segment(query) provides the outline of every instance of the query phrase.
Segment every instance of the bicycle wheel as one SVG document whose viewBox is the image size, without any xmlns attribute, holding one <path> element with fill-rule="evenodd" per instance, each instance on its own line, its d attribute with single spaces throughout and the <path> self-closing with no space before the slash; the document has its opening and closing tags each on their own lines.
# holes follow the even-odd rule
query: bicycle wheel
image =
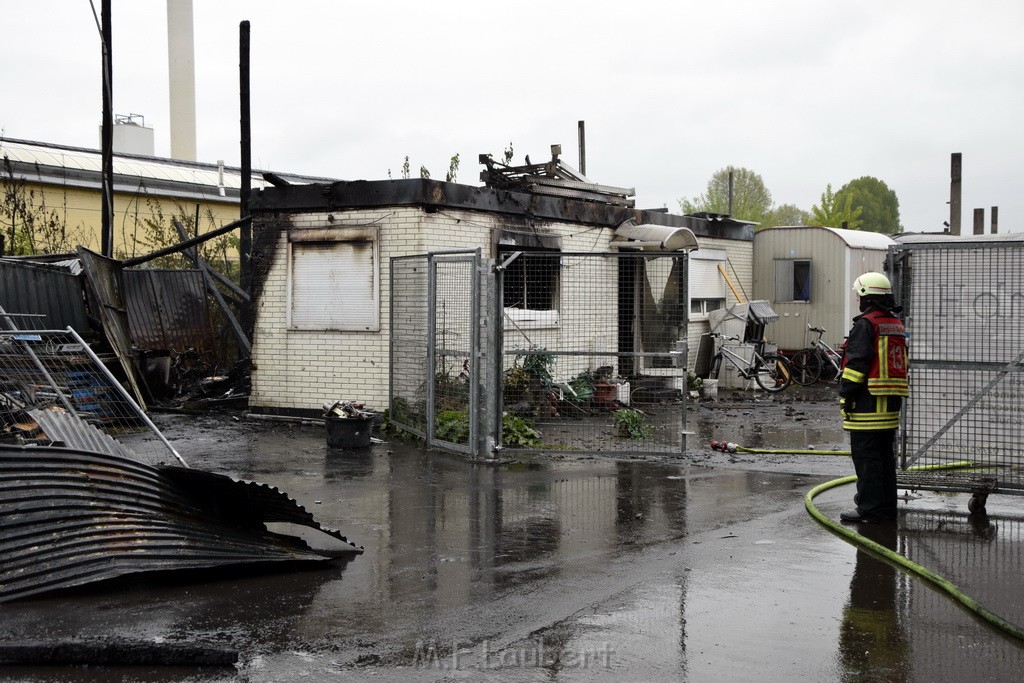
<svg viewBox="0 0 1024 683">
<path fill-rule="evenodd" d="M 754 377 L 756 382 L 764 391 L 774 393 L 785 389 L 791 384 L 793 377 L 793 371 L 789 363 L 784 357 L 774 354 L 768 354 L 763 357 L 764 365 L 758 366 Z"/>
<path fill-rule="evenodd" d="M 722 355 L 720 351 L 712 359 L 709 371 L 709 379 L 718 379 L 722 361 Z"/>
<path fill-rule="evenodd" d="M 797 352 L 789 359 L 793 374 L 793 382 L 801 386 L 807 386 L 812 384 L 819 380 L 822 371 L 821 362 L 821 358 L 815 350 L 807 348 Z"/>
<path fill-rule="evenodd" d="M 819 354 L 819 359 L 821 362 L 821 376 L 818 378 L 830 382 L 837 380 L 841 372 L 841 356 L 835 355 L 832 359 L 828 358 L 824 358 Z"/>
</svg>

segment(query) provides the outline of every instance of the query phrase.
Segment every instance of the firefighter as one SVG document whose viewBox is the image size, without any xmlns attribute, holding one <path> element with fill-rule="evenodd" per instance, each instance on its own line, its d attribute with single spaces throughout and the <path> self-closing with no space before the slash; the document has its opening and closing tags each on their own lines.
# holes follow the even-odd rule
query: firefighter
<svg viewBox="0 0 1024 683">
<path fill-rule="evenodd" d="M 844 430 L 850 432 L 852 458 L 857 477 L 857 508 L 839 515 L 846 522 L 875 522 L 896 519 L 897 495 L 894 443 L 903 399 L 909 395 L 906 330 L 898 315 L 901 309 L 895 305 L 889 278 L 879 272 L 868 272 L 855 279 L 853 290 L 859 297 L 860 314 L 854 320 L 845 346 L 839 390 Z"/>
</svg>

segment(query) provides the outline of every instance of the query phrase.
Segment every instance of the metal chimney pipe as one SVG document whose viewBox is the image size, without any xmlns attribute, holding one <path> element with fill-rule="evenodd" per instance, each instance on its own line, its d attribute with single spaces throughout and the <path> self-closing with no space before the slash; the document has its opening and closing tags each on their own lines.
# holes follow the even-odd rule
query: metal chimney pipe
<svg viewBox="0 0 1024 683">
<path fill-rule="evenodd" d="M 171 158 L 195 161 L 197 157 L 196 148 L 196 123 L 193 6 L 192 0 L 167 0 L 168 52 L 170 114 L 170 136 Z"/>
<path fill-rule="evenodd" d="M 731 217 L 733 214 L 734 185 L 734 174 L 733 170 L 729 170 L 728 177 L 728 213 Z"/>
<path fill-rule="evenodd" d="M 586 162 L 585 139 L 585 122 L 581 119 L 578 123 L 579 169 L 581 175 L 586 176 Z"/>
</svg>

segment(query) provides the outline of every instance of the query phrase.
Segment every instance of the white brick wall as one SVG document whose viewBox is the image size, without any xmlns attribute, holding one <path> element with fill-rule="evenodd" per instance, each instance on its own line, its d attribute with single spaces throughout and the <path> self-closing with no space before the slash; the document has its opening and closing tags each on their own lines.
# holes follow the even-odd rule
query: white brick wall
<svg viewBox="0 0 1024 683">
<path fill-rule="evenodd" d="M 415 206 L 368 210 L 332 211 L 333 221 L 328 221 L 328 213 L 293 214 L 287 217 L 294 228 L 318 228 L 373 225 L 380 229 L 379 259 L 380 281 L 380 332 L 288 330 L 288 263 L 287 234 L 281 232 L 256 310 L 251 405 L 257 408 L 319 409 L 323 403 L 338 400 L 359 400 L 380 411 L 387 406 L 389 373 L 389 279 L 391 258 L 443 250 L 482 248 L 483 257 L 490 258 L 493 229 L 507 225 L 499 215 L 450 209 L 428 213 Z M 587 326 L 573 324 L 573 297 L 598 295 L 566 288 L 560 305 L 562 324 L 557 328 L 529 331 L 529 343 L 558 349 L 563 332 L 573 335 L 573 347 L 601 350 L 616 342 L 615 292 L 603 292 L 612 304 L 600 312 L 587 308 Z M 561 235 L 564 252 L 608 251 L 613 229 L 548 222 L 536 226 L 548 233 Z M 725 249 L 749 294 L 752 275 L 751 243 L 701 238 L 701 247 Z M 564 362 L 560 379 L 585 368 L 587 358 Z M 528 347 L 526 340 L 510 333 L 505 348 Z M 452 294 L 452 310 L 461 307 L 460 295 Z M 580 339 L 581 329 L 592 330 L 593 339 Z M 614 263 L 607 264 L 609 282 L 614 281 Z M 448 320 L 462 330 L 457 318 Z M 564 277 L 571 277 L 571 269 L 564 269 Z"/>
</svg>

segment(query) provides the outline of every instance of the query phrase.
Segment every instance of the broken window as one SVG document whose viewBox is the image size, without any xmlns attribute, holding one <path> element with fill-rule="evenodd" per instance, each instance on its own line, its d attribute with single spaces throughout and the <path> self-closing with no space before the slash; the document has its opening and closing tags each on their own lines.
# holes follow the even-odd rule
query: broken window
<svg viewBox="0 0 1024 683">
<path fill-rule="evenodd" d="M 507 314 L 518 323 L 532 323 L 537 326 L 558 324 L 558 316 L 561 263 L 560 252 L 543 248 L 518 246 L 513 250 L 499 252 L 502 263 L 515 252 L 523 252 L 505 267 L 503 278 L 503 306 Z"/>
<path fill-rule="evenodd" d="M 319 230 L 293 230 L 289 235 L 289 281 L 289 329 L 305 330 L 379 331 L 379 309 L 378 244 L 376 230 L 364 228 L 343 228 Z"/>
<path fill-rule="evenodd" d="M 809 302 L 811 298 L 811 261 L 807 259 L 775 259 L 775 302 Z"/>
</svg>

